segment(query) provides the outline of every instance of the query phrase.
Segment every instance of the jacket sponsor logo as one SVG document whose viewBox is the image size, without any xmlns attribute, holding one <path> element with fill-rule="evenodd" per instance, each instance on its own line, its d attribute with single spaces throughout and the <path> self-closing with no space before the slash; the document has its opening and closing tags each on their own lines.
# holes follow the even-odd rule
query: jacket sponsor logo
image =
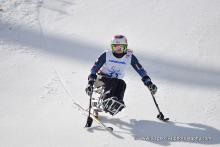
<svg viewBox="0 0 220 147">
<path fill-rule="evenodd" d="M 108 61 L 111 62 L 121 64 L 126 64 L 126 62 L 122 61 L 110 60 Z"/>
</svg>

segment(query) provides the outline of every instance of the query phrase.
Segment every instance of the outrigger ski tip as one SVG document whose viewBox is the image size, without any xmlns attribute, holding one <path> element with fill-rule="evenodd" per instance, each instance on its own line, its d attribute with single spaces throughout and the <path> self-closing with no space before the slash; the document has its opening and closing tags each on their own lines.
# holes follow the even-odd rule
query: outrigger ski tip
<svg viewBox="0 0 220 147">
<path fill-rule="evenodd" d="M 169 121 L 169 118 L 165 118 L 163 119 L 157 118 L 160 120 L 165 122 Z"/>
<path fill-rule="evenodd" d="M 161 111 L 157 116 L 158 119 L 165 122 L 169 120 L 169 118 L 164 118 L 164 116 Z"/>
<path fill-rule="evenodd" d="M 111 127 L 107 127 L 108 130 L 112 132 L 113 130 L 113 128 Z"/>
</svg>

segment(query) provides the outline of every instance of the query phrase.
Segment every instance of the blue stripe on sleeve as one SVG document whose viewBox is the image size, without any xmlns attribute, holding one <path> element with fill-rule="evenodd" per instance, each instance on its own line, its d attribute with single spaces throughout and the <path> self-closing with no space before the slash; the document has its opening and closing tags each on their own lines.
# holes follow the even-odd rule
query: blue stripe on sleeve
<svg viewBox="0 0 220 147">
<path fill-rule="evenodd" d="M 139 62 L 137 58 L 133 55 L 132 54 L 131 63 L 132 67 L 134 68 L 139 75 L 143 78 L 145 76 L 147 76 L 147 72 L 145 70 Z"/>
<path fill-rule="evenodd" d="M 91 74 L 97 75 L 96 74 L 99 70 L 104 64 L 106 61 L 106 52 L 102 54 L 96 61 L 91 70 Z"/>
</svg>

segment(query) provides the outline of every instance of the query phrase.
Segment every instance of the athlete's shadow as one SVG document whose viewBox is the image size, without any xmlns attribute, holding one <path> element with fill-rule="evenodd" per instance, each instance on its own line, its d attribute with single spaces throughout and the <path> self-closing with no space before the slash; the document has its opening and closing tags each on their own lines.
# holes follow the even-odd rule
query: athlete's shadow
<svg viewBox="0 0 220 147">
<path fill-rule="evenodd" d="M 208 144 L 206 145 L 215 144 L 220 144 L 220 131 L 217 129 L 213 127 L 197 123 L 190 123 L 170 122 L 166 122 L 168 123 L 163 122 L 147 120 L 141 120 L 131 119 L 130 122 L 126 122 L 120 119 L 116 118 L 111 118 L 109 119 L 103 116 L 102 120 L 107 123 L 107 122 L 110 123 L 114 126 L 112 127 L 116 126 L 122 130 L 123 131 L 119 131 L 116 133 L 122 133 L 131 134 L 135 140 L 140 141 L 146 141 L 166 146 L 171 145 L 172 142 L 186 142 L 198 144 Z"/>
</svg>

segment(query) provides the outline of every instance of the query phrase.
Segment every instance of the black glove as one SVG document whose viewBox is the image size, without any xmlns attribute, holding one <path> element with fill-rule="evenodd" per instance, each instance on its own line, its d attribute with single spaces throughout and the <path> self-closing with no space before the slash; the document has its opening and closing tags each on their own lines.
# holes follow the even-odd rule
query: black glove
<svg viewBox="0 0 220 147">
<path fill-rule="evenodd" d="M 152 85 L 151 83 L 148 87 L 150 91 L 153 95 L 156 94 L 157 90 L 157 86 L 156 85 L 152 83 Z"/>
<path fill-rule="evenodd" d="M 88 95 L 91 95 L 93 91 L 93 85 L 89 84 L 88 84 L 85 90 Z"/>
<path fill-rule="evenodd" d="M 143 83 L 149 88 L 150 92 L 154 95 L 157 91 L 157 86 L 154 84 L 152 82 L 149 76 L 144 76 L 142 79 Z"/>
<path fill-rule="evenodd" d="M 85 90 L 88 95 L 91 95 L 93 91 L 93 85 L 97 76 L 92 74 L 90 76 L 89 74 L 88 80 L 88 84 Z"/>
</svg>

